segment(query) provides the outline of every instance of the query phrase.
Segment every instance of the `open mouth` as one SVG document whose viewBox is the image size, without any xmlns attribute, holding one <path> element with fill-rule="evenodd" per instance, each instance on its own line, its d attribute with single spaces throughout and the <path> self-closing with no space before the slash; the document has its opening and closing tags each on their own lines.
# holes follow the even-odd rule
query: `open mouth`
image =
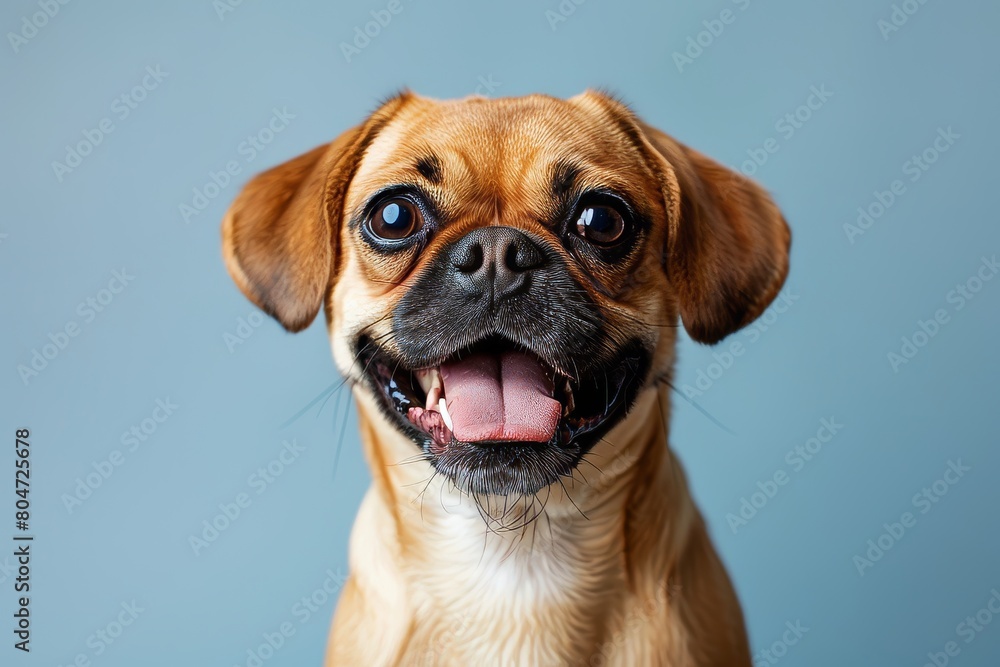
<svg viewBox="0 0 1000 667">
<path fill-rule="evenodd" d="M 587 451 L 626 414 L 638 391 L 648 356 L 638 344 L 626 346 L 610 363 L 589 365 L 575 378 L 559 372 L 540 356 L 501 337 L 490 337 L 454 353 L 438 363 L 418 368 L 405 368 L 399 359 L 373 347 L 369 338 L 358 343 L 365 372 L 388 413 L 419 446 L 438 471 L 447 475 L 465 492 L 503 495 L 533 493 L 569 474 Z"/>
</svg>

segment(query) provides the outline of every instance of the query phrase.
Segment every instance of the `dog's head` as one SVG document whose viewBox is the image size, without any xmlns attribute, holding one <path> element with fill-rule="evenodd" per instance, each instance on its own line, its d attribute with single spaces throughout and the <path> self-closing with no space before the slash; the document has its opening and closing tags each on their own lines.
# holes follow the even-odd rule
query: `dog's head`
<svg viewBox="0 0 1000 667">
<path fill-rule="evenodd" d="M 777 207 L 760 187 L 636 119 L 622 103 L 591 91 L 565 101 L 547 97 L 437 101 L 406 93 L 389 100 L 365 122 L 332 141 L 254 178 L 234 202 L 223 225 L 224 253 L 229 271 L 244 294 L 292 332 L 308 326 L 323 304 L 339 371 L 371 393 L 393 428 L 404 434 L 437 470 L 471 493 L 530 494 L 568 474 L 597 441 L 622 420 L 642 390 L 669 377 L 678 318 L 695 340 L 712 344 L 754 320 L 782 287 L 788 268 L 789 231 Z"/>
</svg>

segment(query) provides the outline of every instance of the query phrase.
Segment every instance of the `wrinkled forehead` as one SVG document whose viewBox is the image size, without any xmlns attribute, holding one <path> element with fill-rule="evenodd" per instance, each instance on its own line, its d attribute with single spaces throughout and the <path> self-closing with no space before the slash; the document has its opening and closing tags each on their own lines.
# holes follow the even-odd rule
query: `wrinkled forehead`
<svg viewBox="0 0 1000 667">
<path fill-rule="evenodd" d="M 496 99 L 470 98 L 448 102 L 418 98 L 410 102 L 393 117 L 371 142 L 348 191 L 347 210 L 362 204 L 368 195 L 392 184 L 417 182 L 432 188 L 462 189 L 464 195 L 510 200 L 574 182 L 576 186 L 627 189 L 649 181 L 650 172 L 624 121 L 596 105 L 541 96 Z"/>
</svg>

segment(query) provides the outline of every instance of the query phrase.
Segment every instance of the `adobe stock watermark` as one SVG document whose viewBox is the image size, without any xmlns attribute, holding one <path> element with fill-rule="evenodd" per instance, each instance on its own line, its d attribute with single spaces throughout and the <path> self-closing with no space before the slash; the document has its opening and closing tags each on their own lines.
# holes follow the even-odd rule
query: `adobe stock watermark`
<svg viewBox="0 0 1000 667">
<path fill-rule="evenodd" d="M 224 332 L 222 336 L 223 342 L 230 354 L 233 354 L 237 348 L 247 341 L 263 323 L 265 319 L 261 312 L 254 310 L 248 316 L 236 318 L 236 326 L 233 332 Z"/>
<path fill-rule="evenodd" d="M 220 22 L 225 21 L 226 15 L 233 12 L 243 4 L 244 0 L 213 0 L 212 6 Z"/>
<path fill-rule="evenodd" d="M 701 57 L 707 49 L 711 47 L 724 32 L 727 26 L 732 25 L 739 15 L 734 9 L 726 8 L 721 11 L 717 18 L 707 19 L 701 22 L 704 29 L 693 35 L 689 35 L 686 41 L 686 48 L 682 51 L 673 51 L 672 58 L 679 73 L 683 73 L 685 67 L 693 64 L 695 60 Z M 752 5 L 752 0 L 732 0 L 732 4 L 736 5 L 740 12 L 747 10 Z"/>
<path fill-rule="evenodd" d="M 951 312 L 947 307 L 938 308 L 927 320 L 919 319 L 912 334 L 902 337 L 900 348 L 887 352 L 887 360 L 894 373 L 898 373 L 901 367 L 911 362 L 940 332 L 943 327 L 950 323 L 954 314 L 963 310 L 1000 271 L 1000 265 L 995 254 L 990 258 L 983 256 L 976 271 L 964 281 L 958 284 L 944 296 L 945 302 L 951 306 Z"/>
<path fill-rule="evenodd" d="M 59 14 L 63 6 L 67 5 L 71 0 L 37 0 L 37 5 L 40 10 L 28 15 L 21 16 L 20 28 L 18 32 L 9 31 L 6 36 L 15 54 L 19 53 L 20 49 L 31 41 L 53 19 Z"/>
<path fill-rule="evenodd" d="M 474 91 L 474 94 L 486 97 L 490 97 L 502 84 L 502 82 L 494 81 L 493 74 L 488 74 L 485 78 L 481 75 L 477 77 L 478 84 Z"/>
<path fill-rule="evenodd" d="M 86 648 L 90 651 L 77 653 L 65 666 L 61 663 L 56 667 L 91 667 L 95 659 L 105 654 L 111 647 L 138 618 L 146 610 L 134 599 L 129 602 L 120 603 L 120 609 L 110 621 L 99 628 L 85 639 Z"/>
<path fill-rule="evenodd" d="M 297 628 L 295 621 L 301 626 L 306 624 L 328 605 L 332 603 L 332 601 L 342 589 L 348 576 L 338 567 L 336 573 L 328 568 L 324 573 L 325 578 L 320 585 L 294 603 L 289 611 L 293 620 L 284 620 L 274 630 L 262 633 L 260 643 L 247 649 L 245 653 L 245 659 L 233 667 L 261 667 L 275 655 L 295 635 Z M 323 619 L 327 618 L 324 612 Z"/>
<path fill-rule="evenodd" d="M 734 173 L 719 187 L 719 195 L 723 201 L 736 194 L 743 192 L 747 186 L 749 177 L 755 176 L 760 168 L 766 165 L 771 159 L 789 141 L 823 108 L 835 94 L 824 84 L 811 86 L 802 104 L 776 119 L 773 126 L 778 135 L 769 137 L 760 144 L 746 150 L 747 158 L 738 166 L 730 167 Z"/>
<path fill-rule="evenodd" d="M 390 24 L 394 17 L 402 13 L 405 9 L 402 0 L 390 0 L 383 8 L 369 11 L 371 19 L 362 25 L 355 25 L 351 42 L 341 41 L 338 45 L 345 60 L 348 64 L 373 42 Z"/>
<path fill-rule="evenodd" d="M 785 290 L 777 296 L 771 306 L 753 323 L 742 330 L 739 334 L 746 340 L 746 344 L 739 340 L 732 341 L 720 352 L 711 353 L 714 361 L 696 371 L 694 383 L 681 385 L 680 390 L 686 398 L 691 399 L 702 396 L 707 392 L 731 369 L 736 365 L 738 359 L 746 353 L 748 345 L 754 344 L 776 323 L 780 316 L 788 311 L 800 297 L 789 290 Z"/>
<path fill-rule="evenodd" d="M 888 41 L 891 35 L 899 30 L 906 25 L 911 18 L 926 4 L 928 0 L 904 0 L 900 3 L 895 3 L 891 6 L 891 10 L 887 18 L 881 18 L 877 20 L 876 25 L 880 32 L 884 41 Z"/>
<path fill-rule="evenodd" d="M 788 485 L 795 474 L 800 472 L 820 454 L 826 444 L 830 443 L 845 426 L 837 421 L 835 417 L 822 418 L 816 434 L 788 451 L 784 457 L 785 467 L 780 467 L 762 481 L 757 481 L 755 491 L 740 498 L 739 508 L 734 512 L 727 513 L 725 519 L 734 535 L 742 528 L 748 525 L 768 503 L 776 497 L 782 488 Z"/>
<path fill-rule="evenodd" d="M 853 556 L 852 561 L 860 577 L 865 576 L 866 571 L 874 567 L 907 533 L 915 527 L 920 515 L 926 515 L 948 494 L 952 487 L 959 483 L 972 468 L 963 464 L 961 459 L 948 461 L 941 477 L 922 489 L 911 498 L 911 504 L 918 514 L 908 511 L 901 514 L 896 522 L 882 524 L 884 531 L 875 538 L 868 540 L 865 551 Z"/>
<path fill-rule="evenodd" d="M 66 176 L 78 168 L 89 155 L 116 129 L 115 120 L 123 122 L 147 99 L 150 93 L 158 88 L 170 73 L 162 71 L 160 65 L 146 67 L 145 72 L 140 82 L 127 91 L 115 97 L 110 104 L 110 114 L 98 121 L 95 127 L 82 129 L 81 133 L 83 137 L 74 144 L 66 144 L 63 162 L 56 160 L 50 163 L 57 181 L 62 183 Z"/>
<path fill-rule="evenodd" d="M 1000 590 L 993 588 L 990 592 L 990 596 L 982 607 L 973 614 L 968 615 L 956 626 L 954 633 L 965 645 L 971 644 L 980 634 L 984 632 L 996 617 L 1000 617 Z M 922 667 L 945 667 L 951 663 L 951 659 L 957 657 L 961 654 L 962 647 L 957 640 L 950 640 L 938 651 L 931 651 L 927 653 L 927 660 Z"/>
<path fill-rule="evenodd" d="M 306 448 L 294 439 L 284 441 L 277 456 L 248 476 L 246 481 L 249 491 L 241 491 L 230 501 L 226 501 L 218 505 L 218 513 L 211 517 L 202 521 L 200 532 L 188 535 L 188 542 L 195 556 L 199 556 L 206 550 L 245 513 L 246 509 L 252 505 L 254 497 L 260 496 L 292 465 L 299 459 Z"/>
<path fill-rule="evenodd" d="M 822 109 L 834 95 L 832 91 L 828 90 L 825 84 L 811 86 L 808 94 L 802 104 L 778 118 L 773 127 L 779 136 L 766 139 L 761 145 L 746 150 L 748 158 L 741 163 L 738 171 L 748 177 L 755 175 L 759 168 L 764 166 L 772 156 L 780 150 L 782 140 L 787 142 L 813 118 L 815 113 Z"/>
<path fill-rule="evenodd" d="M 159 429 L 180 407 L 168 397 L 155 399 L 153 410 L 144 418 L 121 434 L 120 443 L 124 449 L 113 449 L 105 459 L 90 462 L 92 470 L 82 477 L 76 477 L 75 485 L 71 493 L 63 493 L 60 498 L 69 514 L 74 512 L 115 474 L 116 470 L 128 460 L 127 454 L 135 453 L 149 441 Z"/>
<path fill-rule="evenodd" d="M 0 584 L 3 584 L 18 574 L 18 564 L 10 555 L 6 555 L 0 563 Z"/>
<path fill-rule="evenodd" d="M 54 360 L 69 347 L 73 339 L 80 335 L 85 327 L 93 322 L 100 313 L 104 312 L 135 278 L 125 267 L 111 272 L 111 278 L 104 287 L 79 303 L 75 311 L 79 319 L 69 319 L 58 331 L 48 333 L 46 342 L 30 351 L 30 358 L 27 363 L 17 364 L 16 370 L 24 386 L 28 386 L 32 380 L 49 367 Z"/>
<path fill-rule="evenodd" d="M 752 657 L 752 667 L 765 667 L 778 664 L 788 653 L 790 648 L 798 644 L 805 635 L 809 632 L 810 628 L 803 626 L 801 620 L 787 621 L 782 635 L 769 646 L 754 653 Z"/>
<path fill-rule="evenodd" d="M 413 667 L 434 667 L 441 664 L 441 657 L 448 655 L 449 649 L 462 639 L 469 630 L 469 613 L 452 614 L 451 619 L 441 622 L 433 643 L 420 655 L 413 658 Z"/>
<path fill-rule="evenodd" d="M 556 31 L 559 25 L 565 22 L 574 14 L 578 7 L 584 4 L 587 0 L 561 0 L 554 10 L 550 9 L 544 12 L 544 16 L 550 26 L 551 31 Z"/>
<path fill-rule="evenodd" d="M 275 140 L 278 134 L 284 131 L 296 116 L 288 111 L 286 106 L 279 109 L 275 107 L 269 120 L 256 132 L 249 135 L 237 145 L 235 151 L 238 157 L 227 161 L 219 170 L 210 170 L 206 181 L 200 186 L 194 186 L 190 200 L 179 204 L 178 209 L 181 218 L 186 224 L 199 215 L 232 183 L 234 178 L 243 172 L 243 165 L 253 162 L 262 151 Z"/>
<path fill-rule="evenodd" d="M 857 238 L 865 234 L 908 190 L 907 182 L 902 179 L 896 179 L 891 182 L 886 190 L 875 190 L 871 202 L 857 208 L 857 218 L 854 224 L 844 223 L 843 228 L 848 242 L 853 246 Z M 961 136 L 953 131 L 952 126 L 937 128 L 937 135 L 927 147 L 904 162 L 901 167 L 903 175 L 909 183 L 917 183 L 940 158 L 942 154 L 948 152 Z"/>
</svg>

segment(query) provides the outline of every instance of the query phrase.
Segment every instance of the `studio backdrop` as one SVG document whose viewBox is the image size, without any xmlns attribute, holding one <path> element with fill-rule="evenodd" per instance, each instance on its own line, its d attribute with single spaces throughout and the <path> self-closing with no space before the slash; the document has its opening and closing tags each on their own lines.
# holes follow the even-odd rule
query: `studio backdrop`
<svg viewBox="0 0 1000 667">
<path fill-rule="evenodd" d="M 831 3 L 784 0 L 460 2 L 366 0 L 352 3 L 203 0 L 170 3 L 12 0 L 0 10 L 3 94 L 0 247 L 4 364 L 0 378 L 4 454 L 0 459 L 0 664 L 14 666 L 319 665 L 347 568 L 348 533 L 371 477 L 359 443 L 355 407 L 332 363 L 323 317 L 294 337 L 243 298 L 227 274 L 220 250 L 220 223 L 230 203 L 250 177 L 334 138 L 403 87 L 433 98 L 518 96 L 537 92 L 565 98 L 593 87 L 614 93 L 646 121 L 761 184 L 778 202 L 792 229 L 791 272 L 778 298 L 757 322 L 710 348 L 680 335 L 671 438 L 744 608 L 756 665 L 989 667 L 1000 664 L 1000 564 L 998 411 L 1000 250 L 997 204 L 999 5 L 983 1 L 853 0 Z"/>
</svg>

